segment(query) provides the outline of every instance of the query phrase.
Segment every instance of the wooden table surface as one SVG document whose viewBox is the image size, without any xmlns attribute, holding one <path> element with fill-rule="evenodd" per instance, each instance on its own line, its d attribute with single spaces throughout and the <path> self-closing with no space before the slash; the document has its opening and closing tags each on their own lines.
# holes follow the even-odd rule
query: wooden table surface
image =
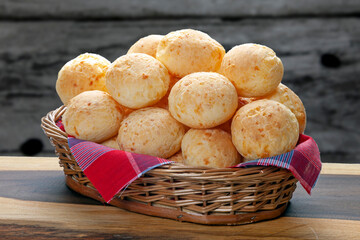
<svg viewBox="0 0 360 240">
<path fill-rule="evenodd" d="M 360 164 L 324 164 L 321 176 L 311 196 L 308 196 L 301 186 L 297 188 L 286 212 L 282 217 L 272 220 L 252 224 L 236 226 L 210 226 L 188 223 L 148 216 L 130 212 L 111 206 L 105 206 L 91 199 L 82 196 L 72 191 L 65 186 L 63 170 L 59 167 L 57 158 L 23 157 L 0 157 L 0 239 L 360 239 Z"/>
</svg>

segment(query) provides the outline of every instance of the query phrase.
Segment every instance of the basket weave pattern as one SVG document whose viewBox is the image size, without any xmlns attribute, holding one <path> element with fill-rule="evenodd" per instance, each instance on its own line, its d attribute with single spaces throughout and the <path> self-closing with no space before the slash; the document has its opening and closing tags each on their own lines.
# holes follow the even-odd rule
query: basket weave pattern
<svg viewBox="0 0 360 240">
<path fill-rule="evenodd" d="M 273 218 L 280 215 L 285 209 L 296 187 L 297 179 L 287 170 L 274 167 L 261 167 L 212 169 L 199 167 L 191 167 L 176 163 L 161 166 L 151 170 L 135 181 L 121 194 L 117 194 L 110 204 L 141 213 L 206 224 L 240 224 Z M 58 128 L 55 123 L 67 109 L 63 106 L 43 116 L 41 126 L 55 148 L 56 153 L 60 159 L 59 164 L 63 169 L 67 179 L 68 186 L 84 195 L 103 201 L 94 187 L 79 167 L 70 151 L 67 140 L 67 134 Z"/>
</svg>

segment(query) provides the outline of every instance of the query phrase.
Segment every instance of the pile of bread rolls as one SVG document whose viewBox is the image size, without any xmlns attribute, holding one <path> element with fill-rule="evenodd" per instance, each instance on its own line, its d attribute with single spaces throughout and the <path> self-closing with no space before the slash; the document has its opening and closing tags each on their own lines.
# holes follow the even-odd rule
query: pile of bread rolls
<svg viewBox="0 0 360 240">
<path fill-rule="evenodd" d="M 263 45 L 249 43 L 236 46 L 226 53 L 222 45 L 205 33 L 190 29 L 169 32 L 167 35 L 150 35 L 139 40 L 129 49 L 127 54 L 120 57 L 112 63 L 100 55 L 85 53 L 66 63 L 59 72 L 56 87 L 57 93 L 67 109 L 62 118 L 66 132 L 77 138 L 96 142 L 116 149 L 165 158 L 192 166 L 203 166 L 217 168 L 229 167 L 245 161 L 277 155 L 290 151 L 295 147 L 300 133 L 304 132 L 306 121 L 305 109 L 299 97 L 281 82 L 284 70 L 282 63 L 273 50 Z"/>
</svg>

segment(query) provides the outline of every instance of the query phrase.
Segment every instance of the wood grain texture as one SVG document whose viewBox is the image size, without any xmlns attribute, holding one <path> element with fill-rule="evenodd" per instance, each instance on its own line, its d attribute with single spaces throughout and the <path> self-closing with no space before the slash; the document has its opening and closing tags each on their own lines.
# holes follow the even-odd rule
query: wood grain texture
<svg viewBox="0 0 360 240">
<path fill-rule="evenodd" d="M 331 163 L 323 163 L 321 174 L 333 174 L 352 175 L 360 175 L 360 164 L 349 164 Z"/>
<path fill-rule="evenodd" d="M 29 171 L 52 171 L 50 170 L 57 171 L 62 171 L 62 169 L 59 165 L 59 159 L 56 157 L 34 157 L 4 156 L 0 156 L 0 171 L 20 171 L 24 170 Z"/>
<path fill-rule="evenodd" d="M 283 61 L 285 68 L 284 82 L 296 92 L 304 102 L 308 115 L 308 126 L 306 132 L 317 140 L 325 162 L 360 162 L 358 143 L 360 139 L 360 133 L 357 126 L 360 112 L 356 110 L 360 107 L 360 82 L 356 79 L 360 72 L 360 56 L 354 53 L 360 50 L 360 41 L 359 18 L 348 18 L 309 18 L 273 19 L 248 19 L 231 21 L 218 19 L 203 19 L 114 21 L 42 21 L 0 22 L 0 42 L 5 44 L 0 44 L 0 105 L 3 110 L 0 114 L 0 118 L 6 131 L 0 131 L 0 138 L 4 140 L 10 133 L 12 137 L 0 145 L 0 152 L 6 154 L 19 151 L 18 147 L 26 139 L 33 137 L 41 139 L 46 145 L 44 150 L 50 153 L 54 151 L 39 128 L 40 117 L 59 106 L 60 102 L 54 90 L 57 73 L 62 66 L 69 60 L 84 52 L 93 52 L 101 54 L 112 61 L 124 53 L 139 38 L 151 33 L 164 34 L 175 29 L 193 28 L 205 31 L 224 45 L 227 50 L 238 43 L 253 42 L 264 44 L 274 49 Z M 336 68 L 325 67 L 321 63 L 322 56 L 329 53 L 338 58 L 341 64 Z"/>
<path fill-rule="evenodd" d="M 65 183 L 64 173 L 61 171 L 0 171 L 0 197 L 29 201 L 49 202 L 66 203 L 96 205 L 103 205 L 103 204 L 90 198 L 85 197 L 69 189 Z"/>
<path fill-rule="evenodd" d="M 32 157 L 10 156 L 0 156 L 0 171 L 60 171 L 63 169 L 59 165 L 59 159 L 56 157 Z M 360 164 L 350 164 L 328 163 L 323 163 L 322 165 L 321 174 L 340 175 L 360 175 Z"/>
<path fill-rule="evenodd" d="M 360 226 L 360 221 L 343 220 L 282 217 L 274 220 L 241 226 L 206 226 L 188 223 L 180 223 L 175 221 L 164 219 L 151 217 L 128 212 L 117 208 L 108 206 L 96 206 L 28 201 L 4 198 L 0 197 L 0 205 L 2 209 L 0 216 L 0 227 L 4 228 L 7 224 L 13 227 L 34 228 L 40 232 L 56 232 L 61 231 L 65 233 L 69 231 L 79 234 L 83 233 L 96 235 L 96 233 L 115 234 L 121 236 L 140 238 L 148 237 L 156 239 L 197 239 L 201 238 L 214 239 L 288 239 L 355 239 L 359 236 Z M 11 234 L 18 235 L 18 232 L 10 231 L 6 234 Z M 25 235 L 30 233 L 26 230 Z"/>
<path fill-rule="evenodd" d="M 188 17 L 201 17 L 205 18 L 212 17 L 255 17 L 274 16 L 278 17 L 295 16 L 344 16 L 357 14 L 360 10 L 360 6 L 356 0 L 348 0 L 338 1 L 334 0 L 322 1 L 288 1 L 284 0 L 262 1 L 250 1 L 241 0 L 237 1 L 227 0 L 214 0 L 210 1 L 204 0 L 186 0 L 178 2 L 177 1 L 155 0 L 146 1 L 136 0 L 129 1 L 123 0 L 109 0 L 104 2 L 93 0 L 87 0 L 85 5 L 82 0 L 70 1 L 72 0 L 59 1 L 52 0 L 50 1 L 41 0 L 37 1 L 21 1 L 3 0 L 0 4 L 0 14 L 1 18 L 19 19 L 26 18 L 36 18 L 79 19 L 92 19 L 135 18 Z"/>
<path fill-rule="evenodd" d="M 41 226 L 37 225 L 9 224 L 0 224 L 0 235 L 2 239 L 10 240 L 29 239 L 44 240 L 53 239 L 57 239 L 61 240 L 66 239 L 83 239 L 85 240 L 90 239 L 94 240 L 113 239 L 139 239 L 139 238 L 131 236 L 125 233 L 120 234 L 110 234 L 105 232 L 101 233 L 90 231 L 86 231 L 66 229 L 62 229 L 55 227 Z"/>
<path fill-rule="evenodd" d="M 8 157 L 0 157 L 0 235 L 2 239 L 145 239 L 278 239 L 357 239 L 360 235 L 360 220 L 354 220 L 353 216 L 358 216 L 360 203 L 358 179 L 360 175 L 322 175 L 311 198 L 299 187 L 295 193 L 290 206 L 284 216 L 274 220 L 239 226 L 209 226 L 180 222 L 133 213 L 111 206 L 97 205 L 98 203 L 76 194 L 65 187 L 62 171 L 53 171 L 52 159 L 56 162 L 56 158 L 24 158 L 12 159 Z M 36 164 L 40 161 L 52 171 L 34 171 L 30 163 Z M 359 167 L 359 165 L 348 165 L 342 166 L 339 172 Z M 16 163 L 12 168 L 4 163 L 14 159 Z M 325 164 L 323 169 L 330 169 L 333 164 Z M 303 212 L 312 213 L 305 217 Z M 20 165 L 26 162 L 20 172 Z M 335 219 L 342 215 L 341 219 Z"/>
<path fill-rule="evenodd" d="M 57 158 L 48 158 L 26 157 L 18 158 L 0 157 L 0 197 L 29 201 L 50 202 L 98 205 L 101 205 L 101 203 L 78 194 L 66 188 L 64 174 L 60 167 L 54 168 L 54 163 L 57 163 Z M 360 169 L 360 164 L 343 164 L 335 174 L 321 174 L 318 182 L 310 197 L 299 184 L 287 210 L 284 215 L 290 217 L 321 218 L 355 220 L 360 220 L 360 196 L 360 187 L 358 183 L 360 179 L 360 173 L 349 172 L 349 170 Z M 324 164 L 322 172 L 327 172 L 327 169 L 334 169 L 339 164 Z"/>
<path fill-rule="evenodd" d="M 315 187 L 312 192 L 311 196 L 307 194 L 303 188 L 299 185 L 293 196 L 292 200 L 290 201 L 290 205 L 285 213 L 285 216 L 294 217 L 324 218 L 335 219 L 356 220 L 360 220 L 360 187 L 358 183 L 360 182 L 360 175 L 320 175 Z"/>
</svg>

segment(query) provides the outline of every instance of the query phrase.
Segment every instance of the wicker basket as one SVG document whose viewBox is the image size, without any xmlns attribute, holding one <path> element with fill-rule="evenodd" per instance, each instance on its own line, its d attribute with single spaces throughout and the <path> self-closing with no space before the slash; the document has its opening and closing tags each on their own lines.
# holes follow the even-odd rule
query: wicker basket
<svg viewBox="0 0 360 240">
<path fill-rule="evenodd" d="M 161 166 L 148 172 L 131 184 L 121 195 L 116 195 L 110 204 L 127 210 L 149 215 L 163 217 L 177 220 L 204 224 L 227 225 L 245 224 L 278 217 L 284 212 L 295 189 L 297 181 L 288 170 L 272 167 L 230 168 L 219 169 L 199 168 L 190 167 L 175 163 Z M 100 195 L 79 167 L 69 149 L 67 139 L 67 134 L 59 129 L 55 123 L 62 115 L 66 108 L 62 106 L 43 117 L 41 126 L 53 145 L 58 156 L 66 177 L 66 184 L 75 191 L 85 196 L 104 202 Z"/>
</svg>

